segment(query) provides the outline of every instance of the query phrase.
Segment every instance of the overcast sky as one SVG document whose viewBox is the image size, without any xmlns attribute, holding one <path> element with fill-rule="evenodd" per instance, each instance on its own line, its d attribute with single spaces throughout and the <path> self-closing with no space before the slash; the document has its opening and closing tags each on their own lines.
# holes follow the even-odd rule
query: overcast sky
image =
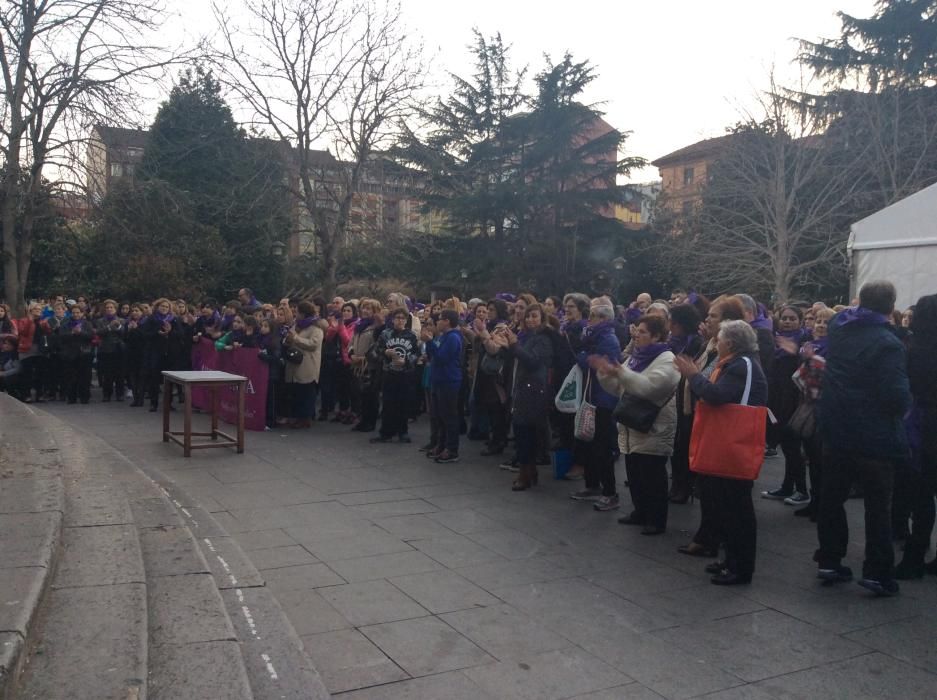
<svg viewBox="0 0 937 700">
<path fill-rule="evenodd" d="M 499 32 L 512 49 L 514 66 L 529 65 L 533 74 L 542 66 L 545 52 L 557 60 L 568 50 L 577 60 L 590 59 L 599 75 L 586 99 L 601 103 L 608 121 L 619 129 L 632 132 L 625 152 L 652 160 L 701 139 L 719 135 L 755 104 L 754 95 L 766 86 L 773 66 L 778 83 L 796 85 L 801 80 L 799 67 L 792 63 L 797 51 L 796 37 L 810 39 L 836 36 L 840 26 L 836 11 L 867 17 L 873 13 L 873 0 L 655 0 L 594 0 L 582 2 L 550 0 L 401 0 L 406 22 L 423 39 L 439 85 L 448 71 L 467 76 L 472 72 L 471 56 L 466 49 L 474 25 L 487 36 Z M 177 14 L 173 35 L 181 25 L 187 33 L 208 31 L 211 17 L 207 0 L 170 0 Z M 648 168 L 633 174 L 631 181 L 657 180 L 656 168 Z"/>
</svg>

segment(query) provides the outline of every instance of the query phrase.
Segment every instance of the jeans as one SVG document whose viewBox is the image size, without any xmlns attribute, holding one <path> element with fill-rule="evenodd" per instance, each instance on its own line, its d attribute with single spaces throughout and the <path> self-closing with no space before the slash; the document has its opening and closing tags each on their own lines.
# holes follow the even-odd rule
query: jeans
<svg viewBox="0 0 937 700">
<path fill-rule="evenodd" d="M 892 460 L 871 458 L 832 450 L 825 446 L 823 456 L 823 477 L 821 498 L 818 513 L 818 535 L 820 547 L 816 558 L 821 568 L 833 568 L 839 566 L 846 555 L 849 533 L 844 505 L 854 481 L 863 488 L 865 505 L 865 531 L 866 541 L 863 577 L 879 580 L 889 580 L 893 578 L 894 555 L 890 513 L 895 464 Z"/>
<path fill-rule="evenodd" d="M 667 457 L 658 455 L 632 453 L 625 456 L 627 476 L 636 519 L 642 520 L 645 525 L 661 529 L 666 528 L 668 512 L 668 483 L 666 467 Z"/>
<path fill-rule="evenodd" d="M 443 447 L 453 454 L 458 454 L 459 448 L 460 425 L 459 404 L 460 383 L 444 384 L 440 383 L 432 385 L 431 392 L 431 400 L 433 404 L 433 419 L 436 423 L 437 431 L 437 447 Z"/>
</svg>

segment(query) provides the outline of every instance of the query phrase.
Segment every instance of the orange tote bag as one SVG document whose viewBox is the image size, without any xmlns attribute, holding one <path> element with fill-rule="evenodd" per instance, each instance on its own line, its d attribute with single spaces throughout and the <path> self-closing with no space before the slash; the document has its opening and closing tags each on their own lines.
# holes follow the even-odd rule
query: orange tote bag
<svg viewBox="0 0 937 700">
<path fill-rule="evenodd" d="M 739 480 L 756 480 L 764 460 L 767 408 L 748 405 L 752 380 L 751 359 L 745 359 L 748 368 L 745 390 L 740 404 L 710 405 L 701 400 L 697 404 L 692 429 L 689 456 L 691 471 L 704 475 Z"/>
</svg>

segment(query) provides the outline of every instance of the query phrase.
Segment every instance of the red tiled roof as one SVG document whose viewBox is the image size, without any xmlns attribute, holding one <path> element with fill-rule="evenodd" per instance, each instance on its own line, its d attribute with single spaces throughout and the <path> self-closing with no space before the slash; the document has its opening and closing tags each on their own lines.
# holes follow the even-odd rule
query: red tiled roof
<svg viewBox="0 0 937 700">
<path fill-rule="evenodd" d="M 726 142 L 734 136 L 734 134 L 727 134 L 727 135 L 703 140 L 684 147 L 655 160 L 651 164 L 657 167 L 683 162 L 698 160 L 705 157 L 719 153 L 726 146 Z"/>
</svg>

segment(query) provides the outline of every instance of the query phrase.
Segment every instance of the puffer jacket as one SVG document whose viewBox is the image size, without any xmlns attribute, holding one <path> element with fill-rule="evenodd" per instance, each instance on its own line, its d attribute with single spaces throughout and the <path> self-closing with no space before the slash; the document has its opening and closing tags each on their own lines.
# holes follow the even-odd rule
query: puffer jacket
<svg viewBox="0 0 937 700">
<path fill-rule="evenodd" d="M 620 397 L 625 393 L 663 405 L 650 431 L 643 433 L 618 424 L 619 436 L 619 448 L 623 454 L 644 454 L 670 456 L 673 452 L 677 421 L 675 393 L 681 377 L 673 363 L 674 354 L 668 350 L 659 354 L 643 372 L 636 372 L 623 365 L 619 366 L 613 374 L 603 375 L 599 378 L 603 388 L 610 393 Z"/>
</svg>

